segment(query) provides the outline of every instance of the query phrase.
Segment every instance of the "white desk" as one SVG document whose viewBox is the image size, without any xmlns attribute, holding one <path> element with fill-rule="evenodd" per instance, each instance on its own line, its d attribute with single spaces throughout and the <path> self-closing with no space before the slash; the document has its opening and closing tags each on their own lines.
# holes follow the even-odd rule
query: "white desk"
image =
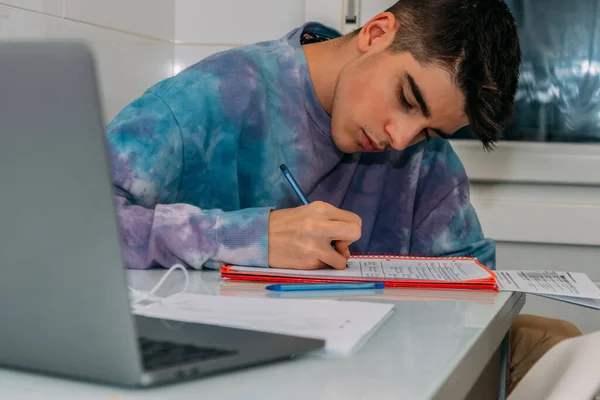
<svg viewBox="0 0 600 400">
<path fill-rule="evenodd" d="M 500 345 L 512 321 L 523 307 L 525 296 L 519 293 L 479 293 L 415 291 L 396 289 L 386 289 L 383 298 L 367 296 L 360 300 L 391 302 L 395 304 L 395 313 L 353 358 L 332 360 L 319 358 L 314 355 L 223 374 L 199 380 L 150 389 L 132 390 L 0 369 L 0 399 L 102 399 L 106 400 L 129 399 L 256 399 L 267 400 L 320 399 L 327 400 L 378 399 L 460 399 L 466 396 L 487 363 Z M 240 289 L 239 284 L 223 283 L 215 271 L 191 271 L 189 291 L 207 294 L 265 296 L 265 291 L 255 285 L 249 290 Z M 128 271 L 131 286 L 137 289 L 148 290 L 163 276 L 164 270 Z M 183 274 L 174 271 L 157 294 L 162 296 L 179 292 L 183 286 Z M 343 297 L 354 300 L 358 297 Z"/>
</svg>

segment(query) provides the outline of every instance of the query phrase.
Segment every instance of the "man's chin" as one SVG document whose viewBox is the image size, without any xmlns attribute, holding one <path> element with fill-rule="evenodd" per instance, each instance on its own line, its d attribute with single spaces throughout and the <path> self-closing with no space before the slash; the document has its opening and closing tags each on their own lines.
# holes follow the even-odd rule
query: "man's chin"
<svg viewBox="0 0 600 400">
<path fill-rule="evenodd" d="M 349 141 L 345 140 L 341 140 L 334 135 L 332 135 L 333 141 L 337 149 L 342 152 L 348 154 L 354 153 L 362 151 L 362 150 L 359 144 Z"/>
<path fill-rule="evenodd" d="M 347 143 L 343 144 L 338 144 L 334 142 L 338 150 L 346 154 L 350 154 L 359 152 L 364 151 L 356 144 Z"/>
</svg>

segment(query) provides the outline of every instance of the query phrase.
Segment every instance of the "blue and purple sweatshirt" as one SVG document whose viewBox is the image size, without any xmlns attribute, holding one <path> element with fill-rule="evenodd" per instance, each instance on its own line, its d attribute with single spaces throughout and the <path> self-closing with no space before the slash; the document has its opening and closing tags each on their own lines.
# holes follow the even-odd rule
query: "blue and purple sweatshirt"
<svg viewBox="0 0 600 400">
<path fill-rule="evenodd" d="M 331 135 L 330 118 L 316 97 L 301 44 L 306 38 L 335 38 L 340 34 L 320 24 L 308 23 L 278 40 L 249 45 L 215 54 L 152 87 L 118 114 L 107 126 L 107 131 L 125 259 L 129 268 L 141 269 L 178 263 L 193 268 L 216 268 L 227 263 L 268 267 L 268 221 L 271 210 L 299 206 L 299 200 L 279 170 L 279 164 L 287 164 L 311 201 L 321 200 L 359 215 L 362 219 L 362 237 L 350 247 L 352 252 L 394 253 L 428 255 L 472 255 L 492 269 L 495 263 L 495 243 L 484 237 L 479 221 L 469 199 L 469 183 L 462 164 L 447 139 L 433 138 L 400 151 L 345 154 L 336 148 Z"/>
</svg>

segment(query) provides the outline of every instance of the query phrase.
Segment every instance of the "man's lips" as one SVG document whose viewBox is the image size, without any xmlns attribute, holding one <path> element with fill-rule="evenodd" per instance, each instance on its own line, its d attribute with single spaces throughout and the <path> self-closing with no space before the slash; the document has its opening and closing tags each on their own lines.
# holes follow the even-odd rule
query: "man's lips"
<svg viewBox="0 0 600 400">
<path fill-rule="evenodd" d="M 384 149 L 381 145 L 371 139 L 371 138 L 366 132 L 364 129 L 362 129 L 361 144 L 364 150 L 369 151 L 383 151 Z"/>
</svg>

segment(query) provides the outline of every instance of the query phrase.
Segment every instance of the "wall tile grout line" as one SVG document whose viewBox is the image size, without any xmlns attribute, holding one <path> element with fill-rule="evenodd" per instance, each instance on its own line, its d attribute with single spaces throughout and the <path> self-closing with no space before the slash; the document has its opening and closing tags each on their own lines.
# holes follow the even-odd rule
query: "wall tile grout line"
<svg viewBox="0 0 600 400">
<path fill-rule="evenodd" d="M 215 43 L 193 42 L 188 42 L 175 40 L 171 42 L 177 46 L 203 47 L 240 47 L 245 45 L 246 44 L 234 43 Z"/>
<path fill-rule="evenodd" d="M 34 14 L 46 16 L 48 17 L 81 24 L 98 28 L 100 28 L 119 33 L 140 38 L 144 39 L 163 43 L 168 44 L 173 44 L 173 41 L 154 37 L 137 33 L 127 31 L 102 25 L 88 22 L 66 17 L 63 17 L 39 11 L 15 6 L 3 4 L 0 4 L 0 8 L 12 9 L 24 12 L 29 12 Z M 63 7 L 63 14 L 65 13 L 64 6 Z"/>
<path fill-rule="evenodd" d="M 172 40 L 164 39 L 142 34 L 134 32 L 127 31 L 117 28 L 107 26 L 103 25 L 75 19 L 74 18 L 64 17 L 63 20 L 83 24 L 94 27 L 104 29 L 111 31 L 143 39 L 157 42 L 165 44 L 174 44 Z"/>
<path fill-rule="evenodd" d="M 35 10 L 0 3 L 0 8 L 12 9 L 24 12 L 28 12 L 53 18 L 81 24 L 111 31 L 143 39 L 166 44 L 171 44 L 175 46 L 209 47 L 239 47 L 244 46 L 244 44 L 236 43 L 215 43 L 189 42 L 164 39 L 148 35 L 141 34 L 103 25 L 89 22 L 67 17 L 66 16 L 65 2 L 63 0 L 63 9 L 62 11 L 63 17 Z"/>
</svg>

